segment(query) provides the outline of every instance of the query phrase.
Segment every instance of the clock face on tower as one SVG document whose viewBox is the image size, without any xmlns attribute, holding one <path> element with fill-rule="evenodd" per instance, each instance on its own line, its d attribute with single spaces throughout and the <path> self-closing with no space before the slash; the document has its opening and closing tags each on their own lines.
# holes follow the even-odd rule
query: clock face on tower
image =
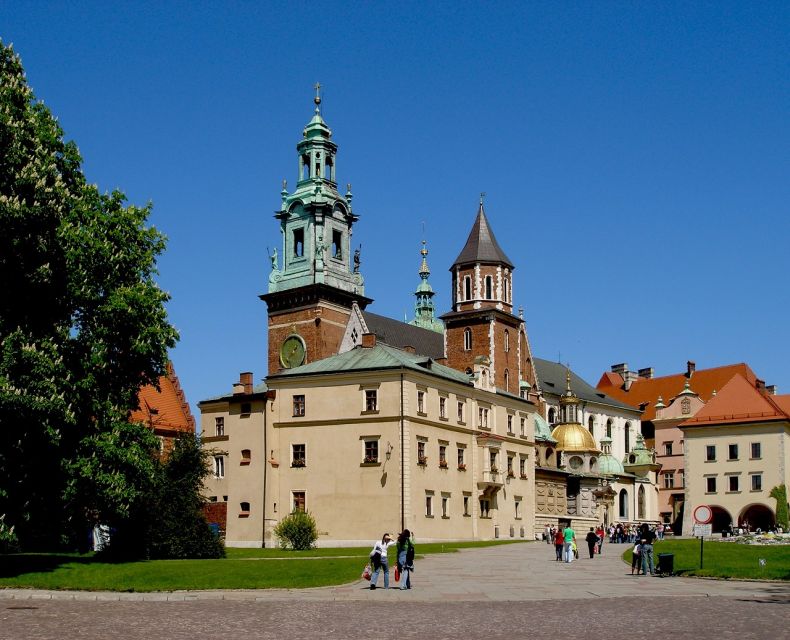
<svg viewBox="0 0 790 640">
<path fill-rule="evenodd" d="M 304 340 L 298 334 L 292 334 L 285 339 L 280 350 L 280 360 L 282 365 L 286 368 L 293 368 L 299 366 L 304 363 L 306 354 L 306 348 Z"/>
</svg>

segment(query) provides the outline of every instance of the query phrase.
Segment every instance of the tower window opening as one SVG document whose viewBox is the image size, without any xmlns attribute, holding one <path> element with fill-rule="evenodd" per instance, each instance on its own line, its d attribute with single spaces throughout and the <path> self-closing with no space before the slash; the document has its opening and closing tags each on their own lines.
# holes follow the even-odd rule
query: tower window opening
<svg viewBox="0 0 790 640">
<path fill-rule="evenodd" d="M 506 369 L 504 373 L 504 383 L 505 391 L 509 393 L 509 371 Z"/>
<path fill-rule="evenodd" d="M 329 159 L 327 158 L 324 169 L 324 175 L 325 179 L 330 181 L 334 181 L 333 169 L 333 165 Z"/>
<path fill-rule="evenodd" d="M 468 301 L 472 299 L 471 277 L 467 275 L 464 278 L 464 300 Z"/>
<path fill-rule="evenodd" d="M 302 170 L 300 180 L 304 180 L 310 178 L 310 164 L 311 166 L 310 157 L 307 155 L 302 156 Z"/>
<path fill-rule="evenodd" d="M 464 350 L 471 351 L 472 347 L 472 334 L 471 329 L 467 327 L 464 331 Z"/>
<path fill-rule="evenodd" d="M 509 352 L 509 331 L 505 329 L 504 334 L 504 350 L 506 353 Z"/>
<path fill-rule="evenodd" d="M 332 256 L 337 259 L 342 259 L 342 232 L 338 230 L 332 230 Z"/>
<path fill-rule="evenodd" d="M 490 300 L 493 299 L 492 290 L 492 278 L 490 275 L 485 277 L 485 298 Z"/>
<path fill-rule="evenodd" d="M 303 227 L 298 229 L 294 229 L 293 234 L 293 245 L 294 257 L 303 257 L 304 253 L 304 231 Z"/>
</svg>

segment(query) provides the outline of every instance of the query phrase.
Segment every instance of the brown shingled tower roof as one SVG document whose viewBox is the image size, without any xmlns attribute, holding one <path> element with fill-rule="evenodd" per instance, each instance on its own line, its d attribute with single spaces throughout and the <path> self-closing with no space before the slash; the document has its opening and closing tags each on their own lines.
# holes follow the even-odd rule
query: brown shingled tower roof
<svg viewBox="0 0 790 640">
<path fill-rule="evenodd" d="M 500 247 L 488 223 L 484 210 L 483 204 L 481 201 L 476 218 L 465 245 L 450 270 L 452 271 L 456 266 L 477 263 L 491 263 L 504 264 L 513 270 L 513 264 Z"/>
</svg>

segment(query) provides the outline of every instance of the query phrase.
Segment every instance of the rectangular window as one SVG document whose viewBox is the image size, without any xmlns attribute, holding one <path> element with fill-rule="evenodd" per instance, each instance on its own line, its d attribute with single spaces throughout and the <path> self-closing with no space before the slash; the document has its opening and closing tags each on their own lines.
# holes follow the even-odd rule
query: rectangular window
<svg viewBox="0 0 790 640">
<path fill-rule="evenodd" d="M 520 417 L 520 434 L 522 437 L 526 435 L 526 421 L 524 417 Z"/>
<path fill-rule="evenodd" d="M 508 454 L 507 459 L 507 473 L 508 477 L 514 477 L 513 462 L 513 456 Z"/>
<path fill-rule="evenodd" d="M 492 473 L 498 473 L 497 460 L 497 454 L 494 450 L 489 452 L 490 464 L 490 469 Z"/>
<path fill-rule="evenodd" d="M 728 446 L 728 460 L 737 460 L 738 458 L 738 445 L 736 444 L 731 444 L 729 445 Z"/>
<path fill-rule="evenodd" d="M 225 461 L 224 456 L 214 456 L 214 478 L 224 478 L 225 472 Z"/>
<path fill-rule="evenodd" d="M 461 401 L 458 401 L 457 406 L 457 414 L 458 422 L 463 423 L 464 421 L 464 409 L 465 403 Z"/>
<path fill-rule="evenodd" d="M 306 464 L 306 444 L 292 444 L 292 467 L 304 467 Z"/>
<path fill-rule="evenodd" d="M 302 257 L 304 254 L 304 228 L 293 229 L 293 253 L 294 257 Z"/>
<path fill-rule="evenodd" d="M 439 445 L 439 466 L 446 469 L 448 465 L 446 457 L 446 445 Z"/>
<path fill-rule="evenodd" d="M 739 476 L 728 476 L 729 480 L 728 483 L 730 492 L 735 492 L 739 491 Z"/>
<path fill-rule="evenodd" d="M 224 417 L 216 417 L 215 420 L 215 436 L 224 436 Z"/>
<path fill-rule="evenodd" d="M 292 503 L 292 511 L 295 512 L 299 511 L 304 512 L 306 509 L 306 497 L 304 491 L 295 491 L 291 493 L 293 498 Z"/>
<path fill-rule="evenodd" d="M 761 443 L 756 442 L 751 444 L 751 459 L 761 459 Z"/>
<path fill-rule="evenodd" d="M 669 489 L 674 488 L 674 472 L 664 472 L 664 488 Z"/>
<path fill-rule="evenodd" d="M 706 448 L 706 461 L 715 461 L 716 459 L 716 449 L 715 445 L 707 445 Z"/>
<path fill-rule="evenodd" d="M 678 484 L 679 488 L 684 488 L 685 484 L 685 473 L 683 469 L 682 469 L 678 471 Z"/>
<path fill-rule="evenodd" d="M 525 456 L 520 458 L 519 467 L 520 476 L 523 480 L 527 478 L 526 469 L 526 460 Z"/>
<path fill-rule="evenodd" d="M 293 395 L 293 417 L 300 417 L 305 415 L 305 395 Z"/>
<path fill-rule="evenodd" d="M 457 460 L 458 468 L 462 470 L 466 469 L 465 460 L 465 450 L 462 446 L 457 449 Z"/>
<path fill-rule="evenodd" d="M 425 453 L 425 441 L 418 441 L 417 445 L 418 447 L 417 453 L 418 459 L 418 465 L 425 465 L 427 462 L 427 457 Z"/>
<path fill-rule="evenodd" d="M 664 444 L 664 455 L 669 456 L 673 455 L 673 443 L 669 442 L 665 443 Z"/>
<path fill-rule="evenodd" d="M 365 392 L 365 410 L 369 412 L 374 412 L 378 410 L 377 401 L 377 389 L 366 389 Z"/>
<path fill-rule="evenodd" d="M 513 416 L 509 414 L 508 413 L 507 420 L 507 430 L 509 434 L 513 434 Z"/>
<path fill-rule="evenodd" d="M 751 491 L 762 491 L 762 478 L 761 474 L 752 474 L 751 477 Z"/>
<path fill-rule="evenodd" d="M 248 416 L 251 412 L 251 403 L 247 402 L 245 402 L 240 404 L 240 414 L 243 416 Z"/>
<path fill-rule="evenodd" d="M 470 496 L 464 494 L 463 499 L 463 515 L 467 517 L 471 515 L 469 510 L 470 504 Z"/>
<path fill-rule="evenodd" d="M 378 440 L 374 440 L 365 440 L 364 445 L 364 463 L 379 463 L 379 444 Z"/>
<path fill-rule="evenodd" d="M 514 501 L 515 513 L 515 519 L 521 519 L 521 500 L 519 499 L 515 499 Z"/>
<path fill-rule="evenodd" d="M 706 477 L 706 493 L 716 493 L 716 477 Z"/>
<path fill-rule="evenodd" d="M 425 391 L 418 391 L 417 396 L 417 409 L 418 413 L 425 414 Z"/>
<path fill-rule="evenodd" d="M 446 398 L 444 397 L 440 397 L 439 400 L 439 415 L 441 419 L 445 419 L 447 418 L 446 411 Z"/>
<path fill-rule="evenodd" d="M 425 513 L 426 517 L 433 517 L 433 508 L 432 501 L 433 495 L 426 495 L 425 506 L 426 509 Z"/>
<path fill-rule="evenodd" d="M 488 419 L 489 409 L 480 407 L 478 411 L 478 427 L 488 429 Z"/>
<path fill-rule="evenodd" d="M 443 518 L 447 518 L 449 517 L 448 510 L 449 502 L 449 498 L 444 496 L 443 496 L 441 500 L 442 508 L 442 516 Z"/>
</svg>

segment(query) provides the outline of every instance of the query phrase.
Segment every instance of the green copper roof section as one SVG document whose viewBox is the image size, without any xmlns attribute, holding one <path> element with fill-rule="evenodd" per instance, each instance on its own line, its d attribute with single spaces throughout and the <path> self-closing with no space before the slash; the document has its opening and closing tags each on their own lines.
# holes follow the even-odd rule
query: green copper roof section
<svg viewBox="0 0 790 640">
<path fill-rule="evenodd" d="M 430 275 L 430 270 L 427 263 L 427 259 L 428 251 L 426 247 L 426 241 L 423 239 L 421 252 L 422 260 L 419 272 L 421 281 L 416 290 L 415 315 L 414 319 L 409 322 L 409 324 L 431 330 L 442 334 L 444 330 L 444 323 L 435 317 L 435 310 L 433 298 L 435 294 L 428 280 Z"/>
<path fill-rule="evenodd" d="M 622 475 L 625 473 L 623 464 L 611 454 L 611 447 L 612 439 L 605 436 L 600 439 L 601 448 L 604 452 L 598 457 L 597 470 L 601 475 Z"/>
<path fill-rule="evenodd" d="M 536 413 L 534 416 L 534 435 L 536 442 L 537 440 L 555 443 L 556 441 L 552 436 L 552 430 L 546 421 L 541 416 Z"/>
<path fill-rule="evenodd" d="M 346 352 L 290 369 L 283 370 L 269 377 L 270 380 L 305 375 L 315 375 L 348 372 L 359 372 L 405 368 L 417 372 L 424 373 L 469 386 L 473 386 L 470 377 L 464 373 L 437 363 L 431 358 L 410 353 L 380 343 L 373 347 L 358 346 Z"/>
</svg>

